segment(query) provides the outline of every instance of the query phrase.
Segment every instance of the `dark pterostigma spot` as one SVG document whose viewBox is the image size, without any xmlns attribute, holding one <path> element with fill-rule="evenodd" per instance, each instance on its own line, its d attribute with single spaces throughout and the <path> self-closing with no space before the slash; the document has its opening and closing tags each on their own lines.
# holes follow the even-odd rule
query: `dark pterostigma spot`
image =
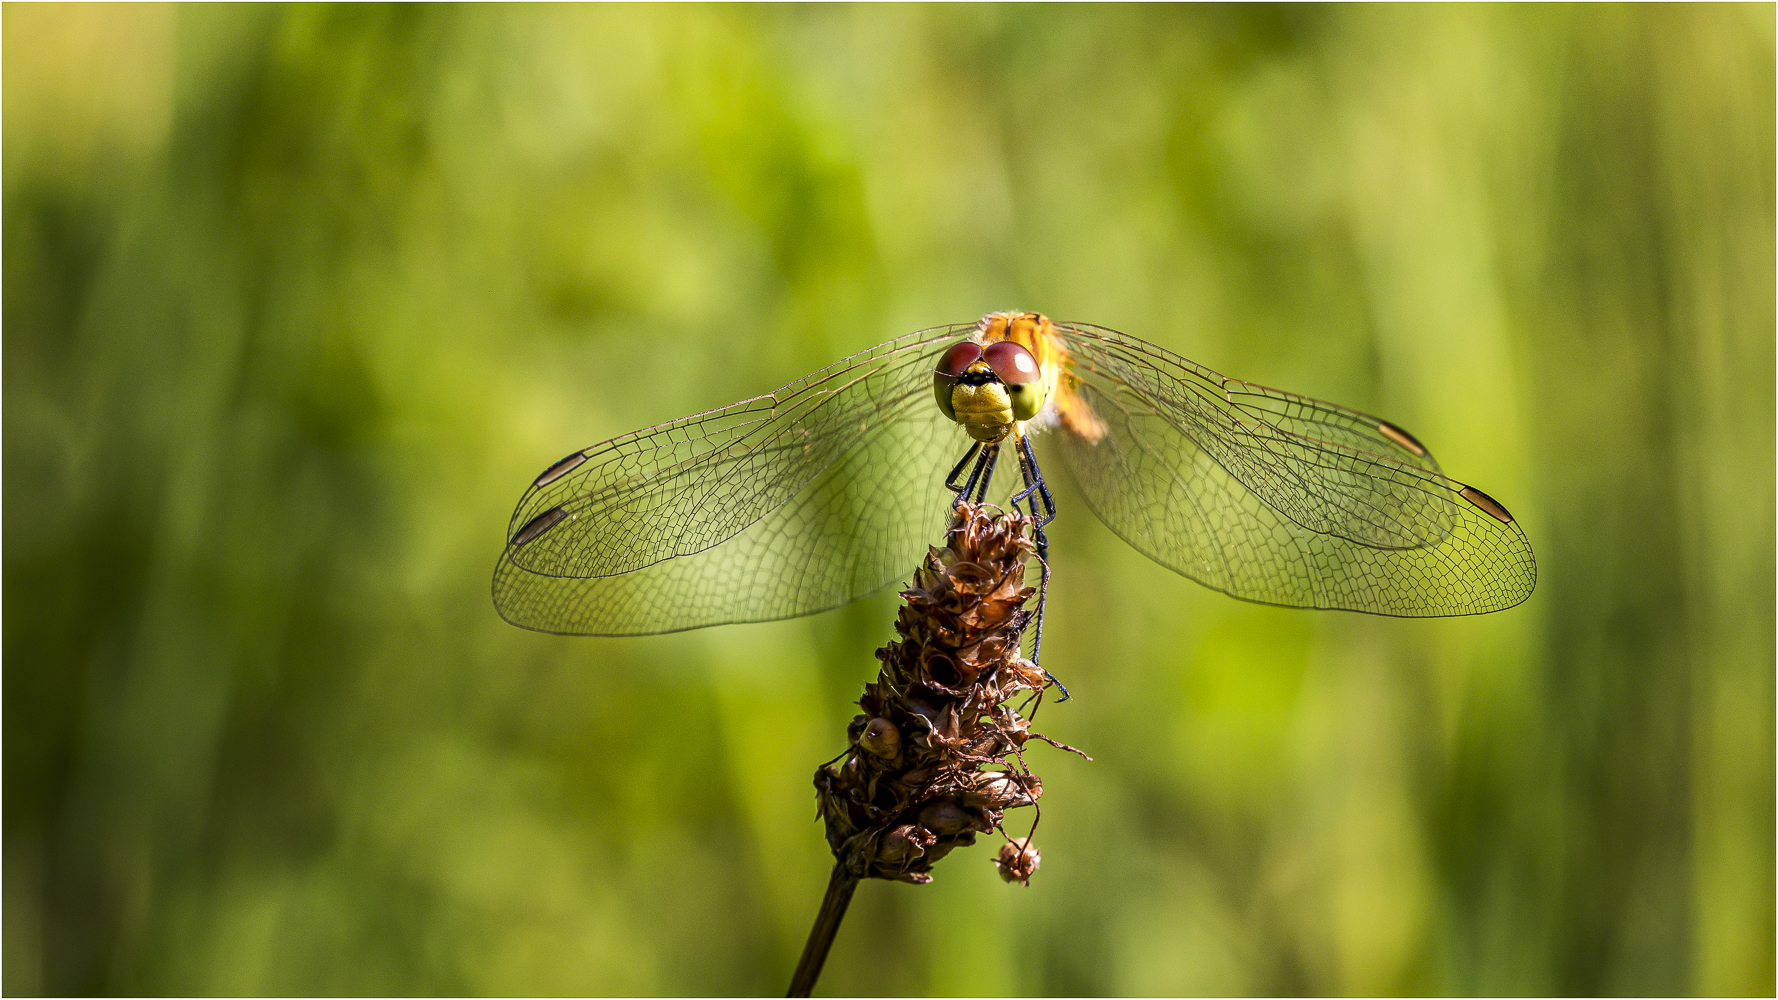
<svg viewBox="0 0 1778 1000">
<path fill-rule="evenodd" d="M 1513 518 L 1505 507 L 1478 489 L 1465 485 L 1460 492 L 1461 496 L 1486 513 L 1504 523 L 1513 523 Z"/>
<path fill-rule="evenodd" d="M 533 488 L 540 488 L 560 478 L 573 470 L 586 461 L 586 456 L 580 452 L 575 452 L 565 457 L 552 465 L 536 478 L 533 484 Z"/>
<path fill-rule="evenodd" d="M 540 514 L 529 521 L 512 537 L 511 544 L 515 546 L 522 546 L 535 539 L 567 517 L 567 512 L 559 506 Z"/>
</svg>

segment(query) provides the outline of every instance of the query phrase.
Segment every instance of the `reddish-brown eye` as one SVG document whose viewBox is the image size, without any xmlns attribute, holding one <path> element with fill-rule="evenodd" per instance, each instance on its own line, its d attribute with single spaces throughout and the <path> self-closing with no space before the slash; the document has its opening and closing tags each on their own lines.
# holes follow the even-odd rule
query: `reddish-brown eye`
<svg viewBox="0 0 1778 1000">
<path fill-rule="evenodd" d="M 970 364 L 974 363 L 983 353 L 980 346 L 970 341 L 963 341 L 949 348 L 941 358 L 936 368 L 936 374 L 948 377 L 953 380 L 960 378 Z"/>
<path fill-rule="evenodd" d="M 969 366 L 982 356 L 982 348 L 972 341 L 964 341 L 954 345 L 943 354 L 934 370 L 933 383 L 936 404 L 948 419 L 956 419 L 953 407 L 953 388 L 957 385 Z"/>
<path fill-rule="evenodd" d="M 982 353 L 983 358 L 1003 383 L 1010 385 L 1021 385 L 1039 381 L 1040 373 L 1035 359 L 1025 347 L 1012 341 L 1001 341 L 987 347 Z"/>
</svg>

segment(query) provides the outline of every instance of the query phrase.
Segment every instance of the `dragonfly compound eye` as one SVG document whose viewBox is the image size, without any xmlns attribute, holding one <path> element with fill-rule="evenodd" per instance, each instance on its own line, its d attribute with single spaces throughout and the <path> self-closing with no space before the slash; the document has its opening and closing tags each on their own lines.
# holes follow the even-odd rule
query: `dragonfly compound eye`
<svg viewBox="0 0 1778 1000">
<path fill-rule="evenodd" d="M 1014 418 L 1021 420 L 1029 420 L 1036 416 L 1043 403 L 1041 375 L 1036 359 L 1024 346 L 1012 341 L 1001 341 L 986 348 L 982 354 L 983 358 L 1006 387 L 1012 404 Z"/>
<path fill-rule="evenodd" d="M 953 390 L 969 366 L 982 357 L 982 348 L 969 340 L 954 345 L 943 354 L 934 371 L 933 382 L 936 401 L 941 411 L 952 420 L 956 419 L 953 403 Z"/>
</svg>

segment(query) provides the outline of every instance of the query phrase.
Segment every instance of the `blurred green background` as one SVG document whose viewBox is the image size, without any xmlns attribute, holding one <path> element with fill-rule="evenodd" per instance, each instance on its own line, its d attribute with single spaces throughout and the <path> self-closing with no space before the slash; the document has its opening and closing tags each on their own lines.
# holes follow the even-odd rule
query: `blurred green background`
<svg viewBox="0 0 1778 1000">
<path fill-rule="evenodd" d="M 1013 307 L 1116 327 L 1232 374 L 1386 414 L 1430 443 L 1450 472 L 1508 503 L 1537 546 L 1540 587 L 1522 608 L 1478 619 L 1407 621 L 1252 607 L 1203 590 L 1130 552 L 1062 484 L 1047 662 L 1076 694 L 1044 727 L 1097 759 L 1041 751 L 1044 868 L 1028 890 L 999 884 L 984 847 L 950 856 L 932 886 L 863 885 L 821 982 L 829 994 L 1771 993 L 1774 987 L 1774 8 L 1748 7 L 1025 8 L 7 7 L 4 11 L 4 987 L 6 993 L 765 993 L 785 986 L 828 875 L 809 776 L 835 753 L 893 614 L 893 593 L 810 619 L 632 640 L 560 639 L 506 627 L 491 610 L 487 581 L 520 489 L 571 447 L 767 390 L 896 334 Z"/>
</svg>

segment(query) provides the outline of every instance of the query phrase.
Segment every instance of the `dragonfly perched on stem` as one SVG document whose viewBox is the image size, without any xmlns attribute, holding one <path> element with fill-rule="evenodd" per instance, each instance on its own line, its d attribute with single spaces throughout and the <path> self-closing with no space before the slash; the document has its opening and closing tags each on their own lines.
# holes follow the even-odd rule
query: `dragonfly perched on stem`
<svg viewBox="0 0 1778 1000">
<path fill-rule="evenodd" d="M 560 634 L 637 635 L 800 616 L 839 606 L 905 577 L 943 532 L 954 501 L 989 499 L 996 466 L 1010 452 L 1019 469 L 1007 503 L 1027 503 L 1039 529 L 1056 513 L 1030 441 L 1051 438 L 1087 504 L 1116 534 L 1163 566 L 1237 598 L 1267 604 L 1410 617 L 1480 614 L 1517 606 L 1535 588 L 1535 561 L 1528 539 L 1505 506 L 1478 489 L 1446 477 L 1426 446 L 1399 425 L 1344 407 L 1234 379 L 1134 337 L 1087 324 L 1054 322 L 1037 313 L 994 313 L 974 323 L 933 328 L 892 340 L 761 396 L 644 429 L 571 453 L 535 477 L 516 506 L 493 578 L 493 601 L 503 618 L 520 627 Z"/>
</svg>

